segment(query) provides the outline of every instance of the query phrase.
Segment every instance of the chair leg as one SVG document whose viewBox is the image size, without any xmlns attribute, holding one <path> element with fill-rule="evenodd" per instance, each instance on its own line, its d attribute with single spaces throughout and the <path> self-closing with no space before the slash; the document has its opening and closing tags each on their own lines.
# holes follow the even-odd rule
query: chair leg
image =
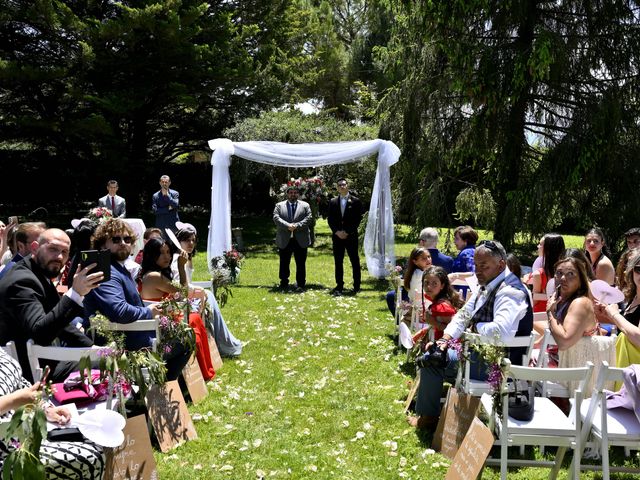
<svg viewBox="0 0 640 480">
<path fill-rule="evenodd" d="M 503 438 L 501 442 L 501 454 L 500 458 L 501 474 L 501 480 L 507 480 L 508 458 L 508 445 L 507 438 Z"/>
<path fill-rule="evenodd" d="M 601 450 L 602 466 L 602 476 L 603 480 L 610 480 L 609 461 L 609 452 L 608 437 L 601 438 L 602 446 Z"/>
<path fill-rule="evenodd" d="M 551 470 L 549 476 L 549 480 L 555 480 L 560 469 L 561 468 L 564 457 L 566 451 L 566 447 L 559 447 L 557 451 L 554 465 Z"/>
</svg>

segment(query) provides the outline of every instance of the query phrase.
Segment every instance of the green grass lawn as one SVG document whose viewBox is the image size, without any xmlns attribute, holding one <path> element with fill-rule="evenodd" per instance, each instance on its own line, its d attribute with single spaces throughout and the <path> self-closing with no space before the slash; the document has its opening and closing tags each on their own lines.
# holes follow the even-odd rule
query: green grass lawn
<svg viewBox="0 0 640 480">
<path fill-rule="evenodd" d="M 199 413 L 205 418 L 195 423 L 199 438 L 167 454 L 155 453 L 161 478 L 174 480 L 222 478 L 241 479 L 273 478 L 362 479 L 444 479 L 449 460 L 429 450 L 431 437 L 420 435 L 406 424 L 403 405 L 412 371 L 404 365 L 406 354 L 397 351 L 394 342 L 394 323 L 383 299 L 388 284 L 363 275 L 363 291 L 356 296 L 334 297 L 328 294 L 334 284 L 329 232 L 325 221 L 319 221 L 316 248 L 310 249 L 307 264 L 307 291 L 301 294 L 276 292 L 271 289 L 278 283 L 278 257 L 273 245 L 274 231 L 267 219 L 241 223 L 248 251 L 239 282 L 223 313 L 232 332 L 246 344 L 239 359 L 227 360 L 210 385 L 210 396 L 199 405 L 189 407 L 192 414 Z M 509 478 L 530 480 L 547 478 L 548 469 L 511 469 Z M 408 228 L 400 228 L 397 255 L 406 256 L 414 244 Z M 205 253 L 199 253 L 197 259 L 197 279 L 206 280 Z M 499 471 L 486 469 L 482 478 L 499 478 Z M 346 288 L 350 287 L 350 268 L 345 266 Z M 593 478 L 593 474 L 585 473 L 583 478 Z"/>
</svg>

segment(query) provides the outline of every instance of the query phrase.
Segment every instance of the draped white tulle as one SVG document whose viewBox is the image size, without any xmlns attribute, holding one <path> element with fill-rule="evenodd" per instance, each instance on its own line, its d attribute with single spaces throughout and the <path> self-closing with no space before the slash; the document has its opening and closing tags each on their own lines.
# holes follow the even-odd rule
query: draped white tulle
<svg viewBox="0 0 640 480">
<path fill-rule="evenodd" d="M 354 162 L 374 154 L 378 156 L 378 166 L 369 211 L 364 246 L 368 270 L 371 276 L 381 278 L 387 275 L 387 265 L 395 265 L 393 218 L 391 200 L 390 177 L 390 166 L 398 161 L 401 152 L 393 142 L 377 139 L 378 140 L 331 143 L 291 144 L 255 141 L 249 142 L 233 142 L 227 139 L 217 139 L 209 141 L 209 146 L 213 151 L 211 160 L 212 172 L 211 214 L 208 237 L 207 257 L 209 265 L 212 258 L 220 255 L 231 248 L 230 199 L 230 182 L 229 173 L 230 157 L 234 155 L 245 159 L 267 164 L 286 167 L 314 167 Z"/>
</svg>

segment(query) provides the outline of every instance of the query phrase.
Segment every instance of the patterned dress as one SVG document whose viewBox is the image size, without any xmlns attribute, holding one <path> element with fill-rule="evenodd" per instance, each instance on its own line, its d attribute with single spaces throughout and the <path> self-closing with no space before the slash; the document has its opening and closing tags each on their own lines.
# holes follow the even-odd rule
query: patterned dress
<svg viewBox="0 0 640 480">
<path fill-rule="evenodd" d="M 45 467 L 46 478 L 54 480 L 62 479 L 87 480 L 99 480 L 103 477 L 105 465 L 104 455 L 101 447 L 88 441 L 80 442 L 51 442 L 43 440 L 40 451 L 40 458 Z M 19 364 L 2 349 L 0 349 L 0 397 L 30 386 L 29 382 L 23 378 Z M 13 448 L 0 439 L 0 473 L 6 458 Z M 8 412 L 0 417 L 0 421 L 8 421 L 14 412 Z"/>
</svg>

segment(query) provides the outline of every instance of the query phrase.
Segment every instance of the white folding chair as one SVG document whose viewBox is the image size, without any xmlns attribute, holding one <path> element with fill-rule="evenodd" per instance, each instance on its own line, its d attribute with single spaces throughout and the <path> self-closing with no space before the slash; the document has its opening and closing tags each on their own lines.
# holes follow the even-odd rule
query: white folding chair
<svg viewBox="0 0 640 480">
<path fill-rule="evenodd" d="M 609 447 L 613 445 L 625 447 L 626 452 L 630 449 L 640 450 L 640 422 L 633 411 L 623 408 L 607 409 L 605 387 L 610 382 L 618 382 L 623 380 L 623 369 L 611 367 L 607 362 L 603 362 L 600 369 L 590 401 L 582 403 L 580 410 L 580 416 L 583 421 L 581 443 L 584 447 L 589 435 L 600 444 L 600 449 L 603 480 L 609 480 L 611 471 L 633 473 L 640 473 L 640 469 L 627 467 L 609 467 Z"/>
<path fill-rule="evenodd" d="M 145 319 L 139 320 L 129 323 L 121 323 L 109 322 L 105 328 L 110 331 L 125 332 L 130 332 L 155 331 L 155 338 L 152 343 L 152 350 L 155 351 L 160 337 L 159 320 L 154 318 L 155 319 Z"/>
<path fill-rule="evenodd" d="M 0 348 L 3 348 L 5 352 L 15 360 L 19 362 L 19 360 L 16 347 L 14 341 L 10 341 Z"/>
<path fill-rule="evenodd" d="M 463 299 L 465 302 L 468 301 L 472 294 L 471 289 L 466 279 L 467 278 L 459 278 L 457 279 L 450 282 L 450 283 L 452 287 L 466 287 L 466 294 L 464 298 Z M 462 297 L 462 291 L 458 289 L 456 289 L 461 295 Z"/>
<path fill-rule="evenodd" d="M 100 358 L 98 354 L 100 350 L 92 347 L 70 347 L 42 346 L 35 344 L 31 338 L 26 343 L 27 352 L 34 383 L 38 381 L 42 378 L 43 370 L 40 366 L 39 361 L 41 359 L 71 362 L 77 362 L 83 357 L 88 356 L 91 361 L 96 361 Z"/>
<path fill-rule="evenodd" d="M 526 347 L 526 352 L 523 356 L 523 365 L 528 365 L 531 357 L 535 336 L 533 332 L 528 336 L 518 336 L 506 342 L 502 342 L 494 338 L 486 337 L 476 334 L 465 332 L 464 335 L 465 343 L 463 355 L 469 356 L 468 346 L 471 344 L 496 344 L 503 345 L 510 348 L 515 347 Z M 477 380 L 470 378 L 470 362 L 465 362 L 465 369 L 458 369 L 456 383 L 456 388 L 460 389 L 465 393 L 474 396 L 480 396 L 486 393 L 491 393 L 491 387 L 487 381 Z"/>
<path fill-rule="evenodd" d="M 505 380 L 502 387 L 502 418 L 500 419 L 494 410 L 492 397 L 488 394 L 482 394 L 481 405 L 495 423 L 496 437 L 495 445 L 500 445 L 500 459 L 489 459 L 486 464 L 500 465 L 501 479 L 506 480 L 508 466 L 542 466 L 551 467 L 549 479 L 555 479 L 560 468 L 567 448 L 574 450 L 574 460 L 568 478 L 580 479 L 580 457 L 582 450 L 581 435 L 582 425 L 580 415 L 575 415 L 576 421 L 566 416 L 550 399 L 543 397 L 535 397 L 533 418 L 529 421 L 516 420 L 509 417 L 508 394 Z M 593 365 L 590 361 L 584 368 L 538 368 L 513 365 L 506 359 L 507 365 L 507 377 L 519 380 L 534 381 L 552 380 L 557 382 L 564 381 L 579 381 L 582 388 L 587 384 L 592 374 Z M 554 461 L 536 460 L 508 460 L 508 446 L 535 445 L 557 446 L 558 450 Z M 582 407 L 583 390 L 579 387 L 574 393 L 574 407 L 577 411 Z"/>
</svg>

